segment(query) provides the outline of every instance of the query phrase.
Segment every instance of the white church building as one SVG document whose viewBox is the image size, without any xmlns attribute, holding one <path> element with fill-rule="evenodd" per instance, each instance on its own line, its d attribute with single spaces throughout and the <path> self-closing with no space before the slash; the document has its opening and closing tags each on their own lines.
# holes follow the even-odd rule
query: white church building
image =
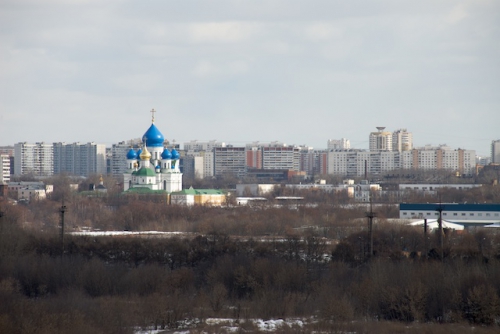
<svg viewBox="0 0 500 334">
<path fill-rule="evenodd" d="M 163 191 L 167 193 L 177 192 L 182 190 L 182 174 L 179 168 L 179 154 L 175 149 L 169 150 L 164 146 L 165 137 L 154 124 L 154 117 L 155 109 L 152 110 L 152 124 L 142 137 L 143 146 L 136 152 L 132 147 L 126 156 L 127 162 L 127 169 L 124 174 L 124 191 L 139 191 L 148 189 L 154 191 Z"/>
</svg>

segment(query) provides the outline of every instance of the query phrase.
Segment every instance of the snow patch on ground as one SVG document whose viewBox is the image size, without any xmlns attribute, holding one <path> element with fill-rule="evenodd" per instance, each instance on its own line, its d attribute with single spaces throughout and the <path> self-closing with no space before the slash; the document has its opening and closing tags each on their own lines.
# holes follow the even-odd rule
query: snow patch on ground
<svg viewBox="0 0 500 334">
<path fill-rule="evenodd" d="M 136 334 L 156 334 L 166 331 L 164 330 L 143 329 L 140 329 L 133 332 Z M 186 332 L 186 334 L 190 333 L 188 332 Z"/>
<path fill-rule="evenodd" d="M 256 319 L 258 320 L 253 320 L 254 324 L 257 326 L 260 331 L 269 332 L 273 332 L 280 328 L 284 326 L 293 327 L 295 326 L 302 327 L 304 323 L 303 322 L 302 320 L 292 319 L 275 319 L 277 320 L 272 319 L 268 320 Z"/>
<path fill-rule="evenodd" d="M 189 234 L 185 232 L 172 232 L 150 231 L 80 231 L 78 232 L 72 232 L 69 234 L 80 236 L 122 236 L 145 235 L 161 235 L 165 236 L 184 235 Z"/>
<path fill-rule="evenodd" d="M 258 328 L 259 331 L 264 332 L 273 332 L 284 326 L 293 327 L 303 327 L 304 323 L 301 319 L 271 319 L 267 320 L 259 319 L 248 319 L 244 321 L 246 321 L 251 323 Z M 220 328 L 222 328 L 229 332 L 239 332 L 239 325 L 234 319 L 224 318 L 209 318 L 204 322 L 208 325 L 227 325 Z"/>
<path fill-rule="evenodd" d="M 209 326 L 219 326 L 220 330 L 227 333 L 235 333 L 240 332 L 241 328 L 240 325 L 246 322 L 251 324 L 257 328 L 259 332 L 274 332 L 285 326 L 291 327 L 298 327 L 302 328 L 304 325 L 304 319 L 271 319 L 267 320 L 259 319 L 253 319 L 237 320 L 230 318 L 205 318 L 205 324 Z M 166 330 L 146 330 L 136 330 L 134 334 L 158 334 Z M 191 334 L 190 330 L 183 329 L 183 330 L 168 332 L 175 334 Z M 195 325 L 196 321 L 191 324 Z"/>
</svg>

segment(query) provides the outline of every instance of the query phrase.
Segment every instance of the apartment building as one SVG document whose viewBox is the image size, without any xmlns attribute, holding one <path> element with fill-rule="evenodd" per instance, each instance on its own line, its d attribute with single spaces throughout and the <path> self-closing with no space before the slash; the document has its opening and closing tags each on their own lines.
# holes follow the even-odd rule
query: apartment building
<svg viewBox="0 0 500 334">
<path fill-rule="evenodd" d="M 398 129 L 392 133 L 392 151 L 397 151 L 399 152 L 412 150 L 413 148 L 413 138 L 412 133 L 407 131 L 407 129 Z"/>
<path fill-rule="evenodd" d="M 469 174 L 473 173 L 475 166 L 475 151 L 459 149 L 454 150 L 444 145 L 437 147 L 428 146 L 407 151 L 398 152 L 396 151 L 380 151 L 348 150 L 332 150 L 328 152 L 328 174 L 354 177 L 355 176 L 362 176 L 366 174 L 373 175 L 377 175 L 390 170 L 399 169 L 423 169 L 427 170 L 440 169 L 444 169 L 457 172 L 461 174 Z"/>
<path fill-rule="evenodd" d="M 0 184 L 2 179 L 2 177 L 6 183 L 6 179 L 10 180 L 10 175 L 14 173 L 14 166 L 15 168 L 14 159 L 14 146 L 0 146 L 0 156 L 4 156 L 0 158 L 0 169 L 1 167 L 0 174 Z M 7 168 L 9 169 L 7 175 Z"/>
<path fill-rule="evenodd" d="M 246 151 L 246 147 L 234 147 L 230 145 L 225 146 L 227 147 L 214 147 L 214 175 L 217 176 L 233 175 L 237 177 L 245 177 L 247 173 Z"/>
<path fill-rule="evenodd" d="M 106 165 L 106 147 L 104 144 L 88 143 L 74 143 L 68 144 L 59 142 L 53 144 L 54 164 L 54 174 L 63 173 L 68 173 L 74 175 L 87 177 L 93 174 L 106 174 L 107 170 Z"/>
<path fill-rule="evenodd" d="M 303 171 L 307 173 L 307 175 L 321 175 L 327 173 L 327 150 L 315 150 L 311 147 L 300 147 L 300 171 Z"/>
<path fill-rule="evenodd" d="M 377 152 L 386 151 L 394 151 L 398 152 L 409 151 L 413 149 L 413 138 L 412 133 L 407 131 L 407 129 L 399 129 L 393 132 L 384 131 L 386 127 L 377 127 L 378 131 L 370 133 L 369 138 L 369 150 Z"/>
<path fill-rule="evenodd" d="M 258 169 L 262 169 L 262 151 L 261 146 L 255 146 L 251 144 L 246 146 L 247 166 L 249 168 Z"/>
<path fill-rule="evenodd" d="M 475 164 L 476 152 L 473 150 L 455 149 L 455 150 L 445 145 L 441 145 L 437 147 L 427 146 L 412 150 L 412 155 L 409 160 L 404 163 L 414 169 L 443 169 L 456 171 L 462 174 L 472 174 L 475 168 Z"/>
<path fill-rule="evenodd" d="M 38 143 L 32 144 L 24 142 L 15 144 L 14 149 L 14 159 L 15 163 L 14 174 L 17 175 L 32 174 L 36 176 L 49 176 L 64 172 L 80 176 L 88 176 L 92 174 L 106 174 L 106 148 L 104 144 L 88 143 L 83 144 L 79 143 L 65 144 L 67 143 Z"/>
<path fill-rule="evenodd" d="M 196 175 L 202 178 L 206 177 L 210 177 L 214 176 L 214 149 L 218 147 L 226 147 L 226 143 L 214 140 L 208 141 L 203 141 L 194 140 L 184 143 L 183 145 L 186 156 L 201 157 L 197 159 L 196 166 Z M 199 166 L 202 166 L 202 170 L 201 170 Z"/>
<path fill-rule="evenodd" d="M 52 176 L 54 173 L 53 145 L 48 143 L 40 142 L 32 144 L 24 142 L 21 142 L 14 145 L 14 155 L 15 165 L 14 174 L 17 175 L 32 174 L 35 176 Z"/>
<path fill-rule="evenodd" d="M 10 166 L 10 157 L 7 155 L 2 154 L 1 156 L 0 154 L 0 184 L 2 183 L 6 183 L 10 182 L 10 175 L 11 171 Z"/>
<path fill-rule="evenodd" d="M 377 127 L 378 131 L 370 133 L 369 138 L 369 151 L 392 151 L 393 147 L 392 142 L 393 137 L 391 132 L 384 131 L 385 127 Z"/>
<path fill-rule="evenodd" d="M 358 158 L 359 153 L 363 152 L 363 150 L 355 149 L 350 149 L 348 150 L 330 150 L 328 153 L 328 171 L 327 169 L 328 174 L 338 175 L 343 176 L 358 176 L 358 160 L 364 163 L 364 160 Z"/>
<path fill-rule="evenodd" d="M 327 149 L 330 150 L 342 150 L 349 149 L 351 148 L 349 139 L 344 138 L 342 138 L 338 140 L 330 139 L 327 142 Z"/>
<path fill-rule="evenodd" d="M 214 150 L 210 150 L 212 151 L 206 151 L 200 152 L 200 153 L 203 158 L 203 177 L 212 177 L 215 175 L 214 156 Z"/>
<path fill-rule="evenodd" d="M 191 151 L 197 152 L 200 151 L 208 151 L 212 152 L 215 147 L 226 147 L 226 144 L 223 142 L 219 142 L 215 140 L 208 141 L 204 141 L 192 140 L 192 141 L 183 143 L 183 147 L 186 152 Z"/>
<path fill-rule="evenodd" d="M 266 146 L 262 148 L 262 168 L 264 169 L 287 170 L 300 171 L 300 148 L 293 146 Z"/>
<path fill-rule="evenodd" d="M 111 148 L 110 159 L 110 171 L 113 176 L 122 176 L 126 172 L 128 168 L 126 158 L 127 154 L 130 150 L 132 148 L 136 150 L 140 148 L 142 144 L 142 140 L 139 138 L 133 139 L 126 142 L 122 141 L 116 144 L 113 144 Z"/>
<path fill-rule="evenodd" d="M 190 151 L 189 153 L 184 152 L 184 156 L 181 157 L 181 170 L 184 176 L 184 177 L 201 179 L 205 177 L 204 170 L 204 162 L 205 158 L 202 154 L 206 152 L 194 152 Z"/>
<path fill-rule="evenodd" d="M 500 164 L 500 140 L 493 140 L 491 146 L 491 163 Z"/>
</svg>

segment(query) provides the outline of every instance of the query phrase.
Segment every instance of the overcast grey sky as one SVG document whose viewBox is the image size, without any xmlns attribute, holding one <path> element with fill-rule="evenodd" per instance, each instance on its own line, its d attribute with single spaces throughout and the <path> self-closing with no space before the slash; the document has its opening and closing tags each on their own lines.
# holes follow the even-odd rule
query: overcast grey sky
<svg viewBox="0 0 500 334">
<path fill-rule="evenodd" d="M 166 1 L 98 0 L 1 0 L 0 5 L 0 145 L 11 145 L 17 142 L 93 141 L 108 144 L 142 136 L 150 124 L 150 109 L 156 108 L 156 124 L 167 139 L 179 142 L 215 139 L 236 145 L 252 141 L 279 141 L 325 148 L 327 139 L 349 138 L 354 148 L 368 148 L 368 134 L 378 126 L 386 126 L 389 131 L 404 127 L 413 133 L 415 146 L 447 144 L 454 148 L 475 149 L 478 154 L 488 154 L 491 141 L 500 137 L 500 0 L 453 1 L 449 0 L 346 0 L 342 1 L 262 0 L 205 1 L 201 0 Z"/>
</svg>

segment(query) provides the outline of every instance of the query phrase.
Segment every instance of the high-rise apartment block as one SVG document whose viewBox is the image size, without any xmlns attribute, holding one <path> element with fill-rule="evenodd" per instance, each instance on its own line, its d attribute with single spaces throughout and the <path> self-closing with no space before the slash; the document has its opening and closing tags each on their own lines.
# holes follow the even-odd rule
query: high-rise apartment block
<svg viewBox="0 0 500 334">
<path fill-rule="evenodd" d="M 349 140 L 345 138 L 341 138 L 340 140 L 329 139 L 327 142 L 327 148 L 328 150 L 337 149 L 350 149 L 350 142 Z"/>
<path fill-rule="evenodd" d="M 262 150 L 261 146 L 257 146 L 250 144 L 251 145 L 247 145 L 246 150 L 247 162 L 247 166 L 248 168 L 257 169 L 262 169 Z"/>
<path fill-rule="evenodd" d="M 300 147 L 300 171 L 303 171 L 307 173 L 307 175 L 312 175 L 327 174 L 327 150 L 315 150 L 311 147 Z"/>
<path fill-rule="evenodd" d="M 121 176 L 127 171 L 128 167 L 126 162 L 126 158 L 127 154 L 131 148 L 136 149 L 136 150 L 140 148 L 142 144 L 142 140 L 138 138 L 134 139 L 127 141 L 129 142 L 122 141 L 116 144 L 113 144 L 111 148 L 110 168 L 112 176 Z"/>
<path fill-rule="evenodd" d="M 274 146 L 266 146 L 262 147 L 262 169 L 276 169 L 287 170 L 300 171 L 300 148 L 293 146 L 278 145 Z"/>
<path fill-rule="evenodd" d="M 50 176 L 63 172 L 79 176 L 88 176 L 92 174 L 106 174 L 106 148 L 104 144 L 88 143 L 84 144 L 76 143 L 69 144 L 63 143 L 37 143 L 33 144 L 22 142 L 14 145 L 14 159 L 15 163 L 14 174 L 17 175 L 32 174 L 36 176 Z"/>
<path fill-rule="evenodd" d="M 225 143 L 214 140 L 202 142 L 195 140 L 183 143 L 186 158 L 187 157 L 198 157 L 197 159 L 193 159 L 189 158 L 185 161 L 189 161 L 190 164 L 194 164 L 192 168 L 195 168 L 194 175 L 200 178 L 206 177 L 210 177 L 214 176 L 214 148 L 219 147 L 226 147 Z M 187 176 L 190 175 L 188 170 Z"/>
<path fill-rule="evenodd" d="M 0 146 L 0 155 L 14 156 L 14 146 Z"/>
<path fill-rule="evenodd" d="M 193 152 L 195 153 L 190 155 L 186 155 L 181 158 L 182 171 L 184 178 L 189 178 L 204 179 L 204 157 L 199 155 L 200 152 Z"/>
<path fill-rule="evenodd" d="M 192 141 L 184 143 L 183 146 L 185 151 L 193 151 L 197 152 L 202 151 L 212 151 L 216 147 L 224 147 L 227 145 L 223 142 L 219 142 L 215 140 L 208 141 L 204 142 L 201 142 L 196 140 L 192 140 Z"/>
<path fill-rule="evenodd" d="M 500 140 L 493 140 L 491 146 L 491 162 L 496 164 L 500 164 Z"/>
<path fill-rule="evenodd" d="M 413 149 L 413 142 L 412 133 L 407 131 L 407 129 L 401 129 L 394 131 L 392 135 L 392 151 L 399 151 L 397 152 L 408 151 L 412 149 Z"/>
<path fill-rule="evenodd" d="M 268 143 L 261 143 L 257 141 L 246 145 L 247 164 L 248 168 L 257 169 L 270 169 L 293 170 L 298 171 L 300 168 L 300 148 L 295 146 L 289 146 L 284 143 L 276 141 Z"/>
<path fill-rule="evenodd" d="M 0 155 L 0 184 L 2 183 L 6 183 L 10 182 L 10 157 L 7 155 L 2 155 L 4 154 Z"/>
<path fill-rule="evenodd" d="M 225 147 L 214 147 L 214 175 L 219 176 L 232 175 L 238 177 L 245 177 L 247 173 L 246 152 L 246 147 L 234 147 L 229 145 Z"/>
<path fill-rule="evenodd" d="M 181 157 L 182 171 L 184 176 L 188 178 L 193 178 L 202 179 L 206 177 L 212 177 L 214 172 L 213 169 L 213 151 L 183 151 Z"/>
<path fill-rule="evenodd" d="M 369 151 L 392 151 L 393 146 L 392 145 L 392 132 L 384 131 L 385 127 L 377 127 L 378 132 L 371 132 L 369 138 Z"/>
<path fill-rule="evenodd" d="M 73 143 L 69 144 L 63 143 L 53 143 L 54 165 L 54 174 L 67 173 L 74 175 L 87 177 L 93 174 L 106 174 L 106 148 L 104 144 L 88 143 Z"/>
<path fill-rule="evenodd" d="M 425 169 L 423 170 L 443 169 L 458 172 L 462 174 L 472 174 L 475 166 L 475 151 L 459 149 L 455 150 L 443 145 L 438 147 L 434 147 L 428 146 L 400 152 L 394 151 L 383 151 L 345 150 L 332 150 L 328 152 L 328 174 L 347 176 L 363 176 L 365 173 L 373 175 L 377 175 L 384 172 L 397 169 Z"/>
<path fill-rule="evenodd" d="M 52 176 L 54 172 L 53 145 L 51 144 L 40 142 L 41 143 L 30 144 L 25 142 L 21 142 L 14 145 L 15 168 L 14 173 L 16 175 L 32 174 L 35 176 Z"/>
<path fill-rule="evenodd" d="M 10 176 L 14 171 L 14 146 L 0 146 L 0 185 L 2 182 L 10 182 Z M 1 197 L 1 191 L 0 194 Z"/>
<path fill-rule="evenodd" d="M 200 152 L 200 156 L 204 157 L 203 158 L 203 177 L 213 177 L 215 172 L 214 171 L 214 151 L 213 149 L 209 151 L 204 151 Z"/>
<path fill-rule="evenodd" d="M 399 129 L 393 132 L 384 131 L 386 127 L 377 127 L 378 131 L 370 133 L 369 140 L 369 150 L 374 152 L 391 151 L 395 151 L 399 152 L 406 151 L 413 149 L 413 142 L 412 133 L 407 131 L 407 129 Z"/>
</svg>

